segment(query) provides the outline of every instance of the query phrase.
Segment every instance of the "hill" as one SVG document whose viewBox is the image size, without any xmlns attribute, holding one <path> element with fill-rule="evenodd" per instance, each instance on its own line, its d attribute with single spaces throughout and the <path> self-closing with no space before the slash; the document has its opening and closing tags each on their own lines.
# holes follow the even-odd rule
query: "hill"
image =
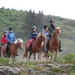
<svg viewBox="0 0 75 75">
<path fill-rule="evenodd" d="M 0 8 L 0 38 L 2 34 L 2 30 L 8 29 L 10 26 L 13 27 L 16 34 L 17 39 L 18 38 L 22 38 L 24 40 L 29 39 L 31 30 L 31 27 L 34 25 L 36 25 L 39 31 L 41 31 L 44 24 L 45 26 L 45 24 L 49 25 L 49 20 L 53 18 L 54 20 L 55 18 L 56 24 L 55 22 L 56 26 L 60 26 L 62 31 L 62 33 L 60 37 L 60 39 L 62 42 L 62 49 L 66 52 L 64 52 L 65 54 L 71 52 L 75 52 L 75 45 L 74 47 L 75 41 L 75 20 L 67 19 L 56 16 L 46 15 L 42 14 L 44 13 L 39 11 L 38 15 L 37 13 L 36 15 L 35 11 L 31 11 L 31 9 L 28 13 L 28 11 L 24 11 L 20 10 L 20 11 L 12 9 L 10 10 L 11 9 L 6 9 L 3 7 L 4 8 Z"/>
</svg>

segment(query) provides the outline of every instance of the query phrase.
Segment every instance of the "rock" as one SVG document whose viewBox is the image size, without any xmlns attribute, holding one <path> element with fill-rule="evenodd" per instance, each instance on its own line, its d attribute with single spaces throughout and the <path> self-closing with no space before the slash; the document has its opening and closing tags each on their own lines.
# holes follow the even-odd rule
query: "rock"
<svg viewBox="0 0 75 75">
<path fill-rule="evenodd" d="M 54 68 L 63 68 L 72 66 L 72 64 L 48 64 L 49 67 Z"/>
<path fill-rule="evenodd" d="M 20 69 L 16 67 L 3 66 L 0 66 L 0 75 L 20 75 Z"/>
</svg>

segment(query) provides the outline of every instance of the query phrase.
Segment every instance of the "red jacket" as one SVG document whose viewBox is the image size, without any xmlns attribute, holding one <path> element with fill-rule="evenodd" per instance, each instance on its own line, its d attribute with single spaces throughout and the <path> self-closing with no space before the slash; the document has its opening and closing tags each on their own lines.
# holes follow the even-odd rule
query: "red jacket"
<svg viewBox="0 0 75 75">
<path fill-rule="evenodd" d="M 8 42 L 6 39 L 6 35 L 3 35 L 1 39 L 1 43 L 3 44 L 7 44 Z"/>
</svg>

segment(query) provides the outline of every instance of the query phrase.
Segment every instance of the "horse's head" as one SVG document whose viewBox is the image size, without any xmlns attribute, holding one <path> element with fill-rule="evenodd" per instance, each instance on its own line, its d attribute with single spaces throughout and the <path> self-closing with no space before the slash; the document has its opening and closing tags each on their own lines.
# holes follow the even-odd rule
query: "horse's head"
<svg viewBox="0 0 75 75">
<path fill-rule="evenodd" d="M 44 41 L 46 39 L 46 35 L 44 33 L 40 33 L 37 35 L 37 39 L 41 40 L 39 41 Z"/>
<path fill-rule="evenodd" d="M 55 30 L 55 31 L 58 35 L 62 32 L 61 31 L 60 27 L 56 27 Z"/>
<path fill-rule="evenodd" d="M 17 48 L 21 48 L 19 49 L 23 50 L 23 40 L 21 39 L 17 39 L 14 43 L 16 44 Z"/>
<path fill-rule="evenodd" d="M 56 27 L 54 31 L 53 37 L 57 37 L 56 38 L 60 35 L 61 31 L 60 27 Z"/>
</svg>

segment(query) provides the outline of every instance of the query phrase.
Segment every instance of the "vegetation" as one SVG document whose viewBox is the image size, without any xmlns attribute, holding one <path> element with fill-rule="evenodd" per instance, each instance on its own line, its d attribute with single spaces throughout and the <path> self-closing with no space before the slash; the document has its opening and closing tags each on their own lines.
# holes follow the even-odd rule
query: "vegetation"
<svg viewBox="0 0 75 75">
<path fill-rule="evenodd" d="M 75 48 L 74 44 L 75 40 L 75 21 L 73 20 L 62 18 L 57 16 L 45 15 L 44 16 L 43 12 L 38 11 L 40 12 L 36 14 L 35 11 L 29 10 L 31 11 L 22 11 L 22 10 L 20 11 L 12 9 L 10 10 L 11 9 L 6 9 L 3 7 L 4 8 L 0 8 L 0 29 L 1 33 L 0 34 L 0 38 L 2 35 L 2 30 L 8 29 L 10 26 L 13 27 L 16 34 L 16 38 L 22 38 L 24 41 L 30 38 L 31 28 L 33 25 L 36 25 L 38 29 L 38 31 L 42 31 L 43 27 L 43 25 L 47 24 L 48 26 L 49 24 L 49 20 L 51 19 L 55 19 L 56 23 L 55 24 L 56 26 L 60 26 L 62 31 L 61 36 L 60 34 L 60 39 L 62 42 L 62 49 L 66 52 L 64 52 L 65 54 L 73 52 L 75 52 Z"/>
</svg>

